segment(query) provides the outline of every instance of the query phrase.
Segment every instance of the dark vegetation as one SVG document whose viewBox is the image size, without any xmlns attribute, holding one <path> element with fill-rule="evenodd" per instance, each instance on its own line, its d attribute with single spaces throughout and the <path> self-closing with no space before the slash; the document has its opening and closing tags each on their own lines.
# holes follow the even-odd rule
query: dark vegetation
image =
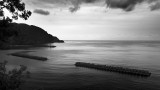
<svg viewBox="0 0 160 90">
<path fill-rule="evenodd" d="M 6 29 L 7 32 L 14 33 L 14 36 L 11 37 L 11 34 L 10 37 L 9 37 L 7 42 L 12 45 L 31 45 L 44 44 L 48 43 L 61 42 L 63 42 L 58 39 L 58 38 L 49 34 L 44 30 L 36 26 L 32 25 L 22 24 L 13 23 L 9 24 L 9 27 L 7 28 Z M 9 33 L 6 34 L 9 35 Z"/>
<path fill-rule="evenodd" d="M 25 4 L 20 0 L 0 0 L 0 19 L 1 17 L 0 22 L 0 48 L 4 48 L 7 44 L 6 44 L 9 38 L 13 36 L 17 36 L 19 34 L 15 31 L 9 31 L 9 25 L 12 21 L 13 19 L 16 20 L 19 18 L 21 18 L 25 20 L 27 20 L 31 15 L 32 14 L 31 11 L 26 10 L 25 8 Z M 10 12 L 12 17 L 11 18 L 8 16 L 6 16 L 4 11 L 5 9 L 9 11 Z"/>
<path fill-rule="evenodd" d="M 21 1 L 23 0 L 1 0 L 0 3 L 0 16 L 3 17 L 4 20 L 8 22 L 12 22 L 12 19 L 13 19 L 17 20 L 19 17 L 24 19 L 27 20 L 31 15 L 31 11 L 29 11 L 25 9 L 25 4 Z M 8 16 L 4 16 L 4 9 L 6 9 L 12 14 L 12 18 L 9 18 Z M 5 26 L 5 22 L 3 25 Z"/>
<path fill-rule="evenodd" d="M 40 28 L 36 26 L 24 24 L 20 24 L 12 23 L 13 18 L 14 20 L 18 20 L 16 19 L 21 18 L 25 20 L 26 20 L 31 16 L 32 12 L 25 9 L 25 4 L 20 0 L 0 0 L 0 33 L 0 49 L 10 49 L 14 46 L 13 45 L 36 45 L 49 43 L 60 42 L 64 42 L 63 40 L 59 40 L 58 38 L 51 35 L 47 33 L 47 32 Z M 12 17 L 12 18 L 9 17 L 5 15 L 4 10 L 4 9 L 8 10 L 11 13 Z M 11 46 L 12 44 L 12 47 L 9 46 Z"/>
<path fill-rule="evenodd" d="M 20 24 L 12 23 L 12 20 L 16 20 L 19 18 L 23 18 L 21 19 L 27 20 L 31 15 L 32 14 L 31 11 L 25 9 L 25 4 L 21 1 L 23 0 L 0 0 L 0 49 L 10 49 L 11 46 L 16 45 L 29 45 L 44 46 L 42 45 L 38 45 L 40 44 L 56 42 L 63 42 L 63 41 L 58 39 L 58 38 L 51 35 L 47 33 L 47 32 L 40 28 L 32 25 Z M 19 68 L 16 68 L 10 71 L 8 71 L 6 66 L 7 62 L 8 61 L 3 61 L 5 62 L 0 63 L 0 90 L 19 90 L 20 87 L 24 82 L 23 78 L 26 74 L 28 77 L 29 73 L 30 72 L 26 71 L 27 67 L 22 65 L 21 64 Z M 11 16 L 11 17 L 5 15 L 5 14 L 4 10 L 8 10 L 10 12 Z"/>
<path fill-rule="evenodd" d="M 28 77 L 29 77 L 30 72 L 26 71 L 27 67 L 26 66 L 20 65 L 20 67 L 19 68 L 15 68 L 12 70 L 8 71 L 6 70 L 7 68 L 6 69 L 7 61 L 3 61 L 5 62 L 0 63 L 0 90 L 15 90 L 19 89 L 22 84 L 24 84 L 25 81 L 21 78 Z"/>
<path fill-rule="evenodd" d="M 44 30 L 38 27 L 33 25 L 21 24 L 14 23 L 10 23 L 9 25 L 8 23 L 8 27 L 0 27 L 1 28 L 0 33 L 0 43 L 1 49 L 5 49 L 14 48 L 13 45 L 28 45 L 41 46 L 42 48 L 42 44 L 52 43 L 59 42 L 57 43 L 62 43 L 65 41 L 61 40 L 60 40 L 56 37 L 49 34 Z"/>
<path fill-rule="evenodd" d="M 13 30 L 10 30 L 10 24 L 11 24 L 13 19 L 16 20 L 19 18 L 19 17 L 25 19 L 23 20 L 27 20 L 31 14 L 31 12 L 25 9 L 25 4 L 20 0 L 0 0 L 0 49 L 5 49 L 3 48 L 9 45 L 8 42 L 11 37 L 13 37 L 18 36 L 18 32 Z M 21 64 L 19 68 L 16 68 L 12 70 L 8 71 L 6 65 L 7 65 L 7 61 L 3 61 L 5 62 L 0 63 L 0 90 L 15 90 L 20 88 L 20 84 L 21 86 L 24 82 L 24 80 L 22 79 L 24 76 L 30 74 L 28 73 L 30 72 L 26 71 L 27 67 L 22 65 Z M 8 10 L 11 14 L 12 17 L 11 18 L 7 16 L 5 16 L 4 11 L 4 9 Z M 23 73 L 26 72 L 26 74 Z"/>
</svg>

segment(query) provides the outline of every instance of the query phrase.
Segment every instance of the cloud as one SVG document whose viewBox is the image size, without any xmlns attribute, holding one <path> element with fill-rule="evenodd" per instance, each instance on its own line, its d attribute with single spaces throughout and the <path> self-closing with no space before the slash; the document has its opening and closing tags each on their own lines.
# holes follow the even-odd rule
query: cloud
<svg viewBox="0 0 160 90">
<path fill-rule="evenodd" d="M 51 12 L 40 9 L 36 9 L 32 12 L 43 15 L 49 15 L 50 13 Z"/>
<path fill-rule="evenodd" d="M 84 4 L 94 4 L 100 2 L 105 2 L 105 3 L 107 7 L 108 8 L 117 9 L 121 9 L 127 12 L 132 11 L 134 10 L 136 5 L 142 4 L 145 3 L 149 4 L 148 7 L 150 4 L 154 4 L 150 6 L 151 10 L 151 11 L 160 9 L 160 0 L 69 0 L 67 0 L 72 2 L 70 3 L 72 3 L 74 7 L 69 8 L 70 11 L 73 12 L 74 12 L 80 9 L 81 6 L 79 5 Z"/>
<path fill-rule="evenodd" d="M 136 5 L 141 3 L 145 0 L 106 0 L 107 7 L 112 8 L 118 9 L 116 8 L 124 10 L 125 11 L 132 11 L 135 7 Z"/>
<path fill-rule="evenodd" d="M 74 7 L 70 7 L 69 9 L 71 12 L 75 12 L 80 9 L 80 5 L 83 4 L 92 4 L 96 2 L 97 1 L 103 1 L 101 0 L 69 0 L 73 6 Z"/>
<path fill-rule="evenodd" d="M 59 8 L 64 9 L 62 8 L 66 9 L 66 8 L 71 12 L 75 12 L 79 10 L 79 9 L 85 5 L 88 5 L 89 7 L 89 3 L 91 5 L 95 5 L 99 3 L 103 3 L 104 6 L 105 4 L 107 8 L 116 9 L 121 9 L 127 12 L 132 11 L 134 10 L 136 6 L 141 4 L 146 3 L 148 4 L 148 7 L 150 7 L 151 11 L 156 10 L 158 10 L 160 7 L 160 0 L 26 0 L 33 3 L 33 5 L 38 5 L 38 7 L 43 6 L 44 9 L 44 7 L 49 8 L 47 7 L 54 8 Z"/>
<path fill-rule="evenodd" d="M 160 9 L 160 2 L 158 2 L 150 6 L 151 10 L 152 11 Z"/>
<path fill-rule="evenodd" d="M 78 6 L 73 6 L 75 7 L 71 7 L 70 6 L 69 11 L 73 13 L 74 12 L 75 12 L 81 8 Z"/>
<path fill-rule="evenodd" d="M 144 3 L 146 3 L 150 5 L 150 4 L 154 4 L 150 6 L 152 12 L 154 10 L 160 9 L 160 1 L 158 0 L 106 0 L 107 7 L 115 9 L 121 9 L 125 11 L 130 11 L 134 10 L 136 5 Z"/>
</svg>

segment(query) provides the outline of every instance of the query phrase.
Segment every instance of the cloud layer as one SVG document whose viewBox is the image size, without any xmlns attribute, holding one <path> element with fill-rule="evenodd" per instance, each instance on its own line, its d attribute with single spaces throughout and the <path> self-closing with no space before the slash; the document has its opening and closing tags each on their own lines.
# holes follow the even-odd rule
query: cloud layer
<svg viewBox="0 0 160 90">
<path fill-rule="evenodd" d="M 107 7 L 112 8 L 117 8 L 118 10 L 118 8 L 123 10 L 126 11 L 130 11 L 134 10 L 135 6 L 139 4 L 146 3 L 149 5 L 153 5 L 149 7 L 151 8 L 150 9 L 153 11 L 154 10 L 160 9 L 160 1 L 158 0 L 106 0 Z"/>
<path fill-rule="evenodd" d="M 49 15 L 51 13 L 48 11 L 46 11 L 42 9 L 36 9 L 32 12 L 43 15 Z"/>
<path fill-rule="evenodd" d="M 158 3 L 154 3 L 154 4 L 150 6 L 151 10 L 152 11 L 160 9 L 160 2 L 156 2 Z"/>
<path fill-rule="evenodd" d="M 136 5 L 141 3 L 145 0 L 106 0 L 107 7 L 112 8 L 119 8 L 124 10 L 125 11 L 132 11 L 135 7 Z"/>
<path fill-rule="evenodd" d="M 103 3 L 103 5 L 106 5 L 106 8 L 117 9 L 121 9 L 127 12 L 130 11 L 134 10 L 136 6 L 144 3 L 148 4 L 148 6 L 150 9 L 152 11 L 160 9 L 160 0 L 29 0 L 27 1 L 33 3 L 33 5 L 43 5 L 43 9 L 44 7 L 49 8 L 47 7 L 54 8 L 69 8 L 67 9 L 71 12 L 75 12 L 80 9 L 83 5 L 96 5 L 98 3 Z M 41 14 L 41 11 L 43 15 L 43 11 L 44 10 L 38 10 L 38 14 L 40 12 Z M 44 13 L 45 15 L 46 13 L 46 12 Z"/>
</svg>

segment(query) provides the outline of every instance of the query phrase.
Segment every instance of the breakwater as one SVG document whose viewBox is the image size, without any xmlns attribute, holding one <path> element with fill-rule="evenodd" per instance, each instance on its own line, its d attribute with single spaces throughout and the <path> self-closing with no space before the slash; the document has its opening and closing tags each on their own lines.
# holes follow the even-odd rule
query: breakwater
<svg viewBox="0 0 160 90">
<path fill-rule="evenodd" d="M 10 55 L 24 58 L 32 59 L 36 60 L 45 61 L 49 59 L 45 57 L 36 56 L 30 55 L 29 55 L 25 53 L 21 53 L 23 52 L 19 53 L 13 53 L 8 55 Z"/>
<path fill-rule="evenodd" d="M 91 63 L 77 62 L 76 61 L 75 66 L 79 67 L 83 67 L 95 69 L 100 70 L 107 71 L 116 72 L 124 74 L 134 75 L 146 77 L 148 77 L 152 74 L 148 71 L 146 70 L 133 69 L 124 67 L 126 68 L 123 67 L 117 66 L 115 66 L 103 65 Z"/>
</svg>

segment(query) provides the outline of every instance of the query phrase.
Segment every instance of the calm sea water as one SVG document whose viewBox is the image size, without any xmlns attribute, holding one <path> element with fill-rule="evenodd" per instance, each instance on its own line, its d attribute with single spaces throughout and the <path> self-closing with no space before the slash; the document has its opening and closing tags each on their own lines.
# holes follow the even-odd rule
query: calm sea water
<svg viewBox="0 0 160 90">
<path fill-rule="evenodd" d="M 31 73 L 31 78 L 27 79 L 25 85 L 22 85 L 23 89 L 34 90 L 38 88 L 44 88 L 47 90 L 73 90 L 71 89 L 80 90 L 160 90 L 160 42 L 156 41 L 65 41 L 65 43 L 57 44 L 53 44 L 57 46 L 56 48 L 35 48 L 24 50 L 16 50 L 0 51 L 0 61 L 7 60 L 10 62 L 8 68 L 13 68 L 18 66 L 16 65 L 26 65 Z M 75 62 L 86 62 L 103 64 L 114 65 L 118 65 L 128 67 L 148 70 L 152 73 L 151 77 L 147 78 L 138 77 L 134 76 L 126 75 L 117 73 L 100 71 L 96 70 L 77 67 L 74 66 Z M 6 55 L 9 53 L 18 52 L 20 51 L 33 51 L 28 53 L 30 54 L 40 56 L 48 57 L 50 59 L 47 61 L 39 61 L 28 59 Z"/>
</svg>

